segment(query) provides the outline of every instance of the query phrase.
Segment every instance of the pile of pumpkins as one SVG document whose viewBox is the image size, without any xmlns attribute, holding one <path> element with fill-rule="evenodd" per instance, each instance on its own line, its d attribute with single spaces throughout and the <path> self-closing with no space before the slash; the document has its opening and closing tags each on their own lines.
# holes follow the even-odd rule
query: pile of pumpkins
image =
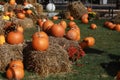
<svg viewBox="0 0 120 80">
<path fill-rule="evenodd" d="M 111 30 L 115 30 L 119 32 L 120 32 L 120 24 L 115 24 L 112 22 L 108 21 L 107 20 L 104 24 L 105 27 Z"/>
</svg>

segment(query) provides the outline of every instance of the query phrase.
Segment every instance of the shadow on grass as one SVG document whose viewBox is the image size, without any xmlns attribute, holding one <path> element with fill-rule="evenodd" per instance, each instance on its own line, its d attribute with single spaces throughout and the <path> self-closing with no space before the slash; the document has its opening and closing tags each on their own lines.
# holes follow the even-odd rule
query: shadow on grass
<svg viewBox="0 0 120 80">
<path fill-rule="evenodd" d="M 1 77 L 5 79 L 6 79 L 6 73 L 0 73 Z"/>
<path fill-rule="evenodd" d="M 100 54 L 104 53 L 104 51 L 93 48 L 88 48 L 84 49 L 85 52 L 89 54 Z"/>
<path fill-rule="evenodd" d="M 120 56 L 118 55 L 108 54 L 110 55 L 108 55 L 111 60 L 112 58 L 112 61 L 108 63 L 102 63 L 99 65 L 103 66 L 101 67 L 105 69 L 110 76 L 116 76 L 118 72 L 119 70 L 120 72 L 120 60 L 119 62 Z"/>
</svg>

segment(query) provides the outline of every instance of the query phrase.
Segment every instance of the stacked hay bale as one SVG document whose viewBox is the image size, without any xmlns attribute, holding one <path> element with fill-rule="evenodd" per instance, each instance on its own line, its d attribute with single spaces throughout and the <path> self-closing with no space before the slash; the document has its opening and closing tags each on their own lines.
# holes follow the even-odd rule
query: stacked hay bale
<svg viewBox="0 0 120 80">
<path fill-rule="evenodd" d="M 80 19 L 83 14 L 88 13 L 88 12 L 85 6 L 79 1 L 75 1 L 73 2 L 68 5 L 68 9 L 71 15 L 76 19 Z"/>
<path fill-rule="evenodd" d="M 52 74 L 63 73 L 70 72 L 72 67 L 71 63 L 69 59 L 69 57 L 67 51 L 61 46 L 64 45 L 64 42 L 67 42 L 66 45 L 69 44 L 70 44 L 70 40 L 68 40 L 64 38 L 62 38 L 50 37 L 50 44 L 49 48 L 45 51 L 37 51 L 33 50 L 32 45 L 31 47 L 31 42 L 27 43 L 27 44 L 23 51 L 24 55 L 24 60 L 25 68 L 29 71 L 31 71 L 39 74 L 39 75 L 44 77 L 49 75 Z M 60 42 L 61 41 L 63 42 Z M 59 45 L 60 44 L 62 45 Z"/>
<path fill-rule="evenodd" d="M 116 24 L 120 24 L 120 13 L 118 13 L 117 16 L 115 16 L 113 20 L 111 21 Z"/>
<path fill-rule="evenodd" d="M 12 45 L 5 43 L 7 44 L 5 44 L 1 46 L 0 47 L 0 72 L 5 72 L 6 69 L 8 65 L 11 61 L 12 60 L 23 60 L 23 53 L 22 55 L 23 45 L 22 44 L 16 45 Z"/>
</svg>

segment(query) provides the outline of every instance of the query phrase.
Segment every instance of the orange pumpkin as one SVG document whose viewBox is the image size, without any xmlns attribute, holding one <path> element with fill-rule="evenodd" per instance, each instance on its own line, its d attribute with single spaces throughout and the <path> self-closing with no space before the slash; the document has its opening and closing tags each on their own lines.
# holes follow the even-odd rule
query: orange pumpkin
<svg viewBox="0 0 120 80">
<path fill-rule="evenodd" d="M 37 22 L 40 28 L 41 27 L 42 29 L 44 22 L 42 19 L 38 19 Z"/>
<path fill-rule="evenodd" d="M 88 17 L 89 17 L 87 13 L 86 13 L 82 15 L 81 19 L 85 19 L 83 18 L 88 19 Z"/>
<path fill-rule="evenodd" d="M 67 31 L 66 36 L 68 39 L 73 40 L 77 40 L 78 34 L 75 28 L 71 28 L 71 29 Z"/>
<path fill-rule="evenodd" d="M 42 37 L 39 36 L 39 37 L 32 39 L 32 45 L 33 49 L 37 50 L 38 51 L 43 51 L 47 50 L 49 46 L 49 42 L 46 38 Z"/>
<path fill-rule="evenodd" d="M 120 24 L 118 24 L 113 28 L 117 31 L 120 32 Z"/>
<path fill-rule="evenodd" d="M 90 25 L 91 30 L 92 29 L 96 29 L 97 27 L 97 25 L 93 23 Z"/>
<path fill-rule="evenodd" d="M 116 76 L 116 80 L 120 80 L 120 72 L 119 70 Z"/>
<path fill-rule="evenodd" d="M 104 25 L 106 28 L 107 26 L 109 22 L 110 21 L 106 21 L 105 20 Z"/>
<path fill-rule="evenodd" d="M 25 14 L 23 13 L 17 13 L 17 17 L 20 19 L 24 19 L 25 18 Z"/>
<path fill-rule="evenodd" d="M 23 69 L 24 69 L 24 66 L 22 60 L 12 60 L 9 64 L 9 68 L 11 68 L 15 66 L 15 67 L 19 67 Z"/>
<path fill-rule="evenodd" d="M 70 21 L 69 23 L 68 21 L 68 25 L 70 28 L 74 27 L 72 26 L 77 24 L 73 21 Z"/>
<path fill-rule="evenodd" d="M 69 18 L 71 21 L 75 19 L 73 18 L 75 17 L 71 16 Z"/>
<path fill-rule="evenodd" d="M 6 72 L 6 76 L 8 79 L 9 80 L 14 80 L 12 79 L 19 80 L 20 80 L 24 78 L 24 70 L 23 69 L 19 67 L 13 66 L 12 68 L 8 68 Z"/>
<path fill-rule="evenodd" d="M 15 5 L 16 1 L 14 0 L 10 0 L 9 3 L 9 4 L 14 5 Z"/>
<path fill-rule="evenodd" d="M 115 25 L 111 22 L 108 22 L 107 24 L 107 28 L 112 29 L 114 29 Z"/>
<path fill-rule="evenodd" d="M 63 37 L 65 33 L 65 29 L 60 25 L 58 24 L 54 24 L 51 29 L 51 32 L 53 36 L 58 37 Z"/>
<path fill-rule="evenodd" d="M 92 37 L 87 37 L 85 38 L 84 38 L 82 42 L 81 41 L 80 45 L 83 49 L 88 47 L 92 47 L 95 43 L 95 39 Z"/>
<path fill-rule="evenodd" d="M 53 21 L 49 20 L 46 20 L 43 25 L 43 29 L 42 27 L 43 31 L 49 31 L 52 26 L 54 25 Z"/>
<path fill-rule="evenodd" d="M 21 32 L 22 34 L 24 31 L 24 30 L 22 26 L 18 25 L 17 27 L 17 31 Z"/>
<path fill-rule="evenodd" d="M 52 19 L 54 20 L 58 20 L 58 16 L 53 16 Z"/>
<path fill-rule="evenodd" d="M 19 44 L 24 42 L 24 36 L 21 32 L 17 31 L 11 31 L 13 32 L 9 32 L 6 39 L 9 44 Z"/>
<path fill-rule="evenodd" d="M 26 9 L 26 14 L 32 15 L 30 14 L 32 14 L 32 10 L 28 9 L 27 11 Z"/>
<path fill-rule="evenodd" d="M 3 45 L 5 42 L 5 36 L 4 35 L 0 35 L 0 45 Z"/>
<path fill-rule="evenodd" d="M 83 18 L 82 21 L 82 23 L 87 24 L 89 23 L 87 22 L 89 22 L 87 18 Z"/>
<path fill-rule="evenodd" d="M 39 37 L 43 37 L 47 39 L 48 41 L 49 39 L 49 38 L 47 34 L 43 31 L 39 31 L 41 32 L 36 32 L 32 35 L 32 39 L 38 38 Z"/>
<path fill-rule="evenodd" d="M 66 21 L 62 20 L 61 19 L 60 24 L 65 30 L 67 28 L 67 24 Z"/>
<path fill-rule="evenodd" d="M 92 12 L 92 8 L 90 7 L 88 7 L 87 10 L 88 12 Z"/>
</svg>

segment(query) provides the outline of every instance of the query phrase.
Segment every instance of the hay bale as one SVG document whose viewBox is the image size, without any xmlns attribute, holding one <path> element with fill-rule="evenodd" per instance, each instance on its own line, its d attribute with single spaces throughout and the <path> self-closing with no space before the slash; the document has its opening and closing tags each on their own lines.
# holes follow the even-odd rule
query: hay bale
<svg viewBox="0 0 120 80">
<path fill-rule="evenodd" d="M 53 38 L 50 38 L 50 45 L 48 49 L 45 51 L 35 51 L 32 49 L 31 42 L 27 44 L 28 45 L 24 48 L 23 52 L 25 56 L 24 57 L 24 62 L 25 68 L 29 71 L 31 71 L 37 73 L 41 76 L 45 77 L 51 74 L 55 74 L 64 72 L 67 73 L 65 72 L 70 72 L 71 70 L 71 66 L 73 65 L 71 65 L 67 51 L 61 47 L 58 43 L 53 43 L 55 42 L 51 40 Z"/>
<path fill-rule="evenodd" d="M 22 28 L 30 28 L 34 27 L 34 23 L 32 19 L 31 18 L 27 18 L 27 16 L 25 19 L 21 19 L 15 18 L 12 19 L 15 24 L 19 24 L 20 25 L 24 27 Z"/>
<path fill-rule="evenodd" d="M 120 13 L 118 13 L 117 16 L 114 17 L 114 19 L 112 19 L 112 22 L 116 24 L 120 24 Z"/>
<path fill-rule="evenodd" d="M 23 53 L 22 55 L 23 45 L 22 44 L 16 45 L 12 45 L 5 43 L 7 44 L 5 44 L 1 46 L 0 47 L 0 72 L 5 72 L 5 71 L 7 67 L 9 62 L 11 62 L 11 58 L 13 60 L 19 60 L 17 59 L 23 60 Z"/>
<path fill-rule="evenodd" d="M 68 10 L 69 10 L 71 15 L 76 19 L 80 19 L 83 14 L 88 13 L 88 12 L 85 6 L 79 1 L 75 1 L 73 2 L 68 5 Z"/>
<path fill-rule="evenodd" d="M 65 13 L 64 11 L 64 15 L 65 19 L 69 19 L 70 15 L 71 17 L 70 11 L 66 11 Z"/>
<path fill-rule="evenodd" d="M 33 5 L 35 8 L 38 14 L 41 14 L 43 11 L 43 5 L 38 3 L 34 3 Z"/>
</svg>

